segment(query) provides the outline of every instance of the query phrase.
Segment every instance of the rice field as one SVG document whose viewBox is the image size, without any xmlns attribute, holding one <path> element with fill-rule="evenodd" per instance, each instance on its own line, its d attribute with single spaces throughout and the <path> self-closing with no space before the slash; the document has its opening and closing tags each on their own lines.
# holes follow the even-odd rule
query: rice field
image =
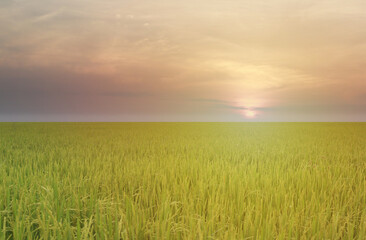
<svg viewBox="0 0 366 240">
<path fill-rule="evenodd" d="M 0 239 L 366 239 L 366 123 L 0 123 Z"/>
</svg>

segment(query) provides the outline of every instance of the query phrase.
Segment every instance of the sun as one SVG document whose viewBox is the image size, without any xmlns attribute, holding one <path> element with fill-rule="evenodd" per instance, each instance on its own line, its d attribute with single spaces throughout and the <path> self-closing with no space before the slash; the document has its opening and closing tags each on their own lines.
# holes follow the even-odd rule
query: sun
<svg viewBox="0 0 366 240">
<path fill-rule="evenodd" d="M 255 118 L 257 114 L 257 112 L 253 110 L 248 109 L 244 111 L 244 115 L 248 118 Z"/>
<path fill-rule="evenodd" d="M 264 100 L 255 98 L 257 99 L 252 98 L 254 99 L 241 99 L 237 100 L 235 106 L 240 110 L 238 111 L 244 118 L 249 119 L 254 119 L 258 117 L 258 116 L 262 114 L 260 110 L 260 109 L 264 104 Z"/>
</svg>

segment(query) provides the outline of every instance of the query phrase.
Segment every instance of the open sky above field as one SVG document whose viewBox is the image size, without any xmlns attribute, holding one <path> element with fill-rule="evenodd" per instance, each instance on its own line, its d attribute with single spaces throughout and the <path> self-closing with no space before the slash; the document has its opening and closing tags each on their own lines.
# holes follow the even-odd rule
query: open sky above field
<svg viewBox="0 0 366 240">
<path fill-rule="evenodd" d="M 142 0 L 138 1 L 114 0 L 99 1 L 95 0 L 0 0 L 0 121 L 366 121 L 366 1 L 362 0 L 273 0 L 269 1 L 259 0 Z"/>
</svg>

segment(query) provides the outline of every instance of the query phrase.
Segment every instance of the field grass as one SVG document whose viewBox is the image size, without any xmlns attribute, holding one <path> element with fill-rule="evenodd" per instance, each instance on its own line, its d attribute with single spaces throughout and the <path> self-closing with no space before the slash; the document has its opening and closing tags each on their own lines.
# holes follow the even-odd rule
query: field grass
<svg viewBox="0 0 366 240">
<path fill-rule="evenodd" d="M 366 123 L 1 123 L 0 128 L 0 239 L 224 239 L 366 239 Z"/>
</svg>

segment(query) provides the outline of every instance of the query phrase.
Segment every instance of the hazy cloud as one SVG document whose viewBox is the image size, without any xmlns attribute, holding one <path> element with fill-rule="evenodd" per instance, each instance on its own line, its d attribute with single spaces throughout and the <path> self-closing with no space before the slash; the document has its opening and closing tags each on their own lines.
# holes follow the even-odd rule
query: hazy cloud
<svg viewBox="0 0 366 240">
<path fill-rule="evenodd" d="M 339 0 L 309 1 L 281 0 L 268 1 L 240 0 L 167 1 L 163 0 L 122 1 L 116 0 L 102 1 L 90 0 L 73 1 L 41 0 L 1 0 L 0 6 L 0 115 L 10 116 L 40 113 L 58 116 L 87 115 L 116 116 L 121 119 L 156 119 L 160 116 L 165 119 L 226 120 L 250 120 L 243 114 L 246 110 L 257 111 L 256 120 L 264 121 L 279 120 L 350 120 L 366 121 L 366 115 L 363 109 L 366 104 L 365 92 L 366 38 L 366 2 L 362 0 L 343 1 Z"/>
</svg>

